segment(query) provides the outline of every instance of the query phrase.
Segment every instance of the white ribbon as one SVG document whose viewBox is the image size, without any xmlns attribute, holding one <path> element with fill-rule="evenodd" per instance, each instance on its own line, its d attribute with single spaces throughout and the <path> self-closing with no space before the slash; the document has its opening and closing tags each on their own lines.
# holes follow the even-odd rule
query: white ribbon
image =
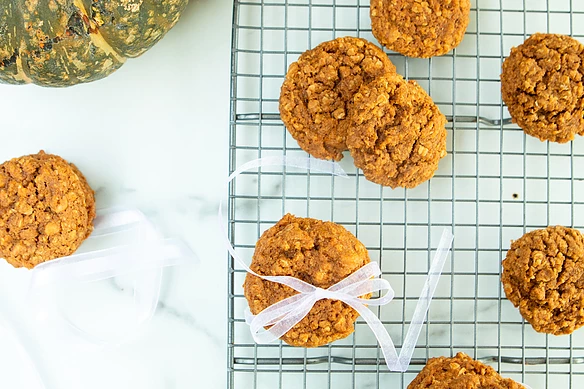
<svg viewBox="0 0 584 389">
<path fill-rule="evenodd" d="M 43 263 L 32 269 L 29 290 L 29 297 L 32 301 L 38 319 L 43 320 L 53 317 L 61 321 L 71 332 L 89 343 L 100 346 L 121 344 L 138 334 L 138 329 L 143 327 L 154 315 L 160 296 L 163 268 L 191 262 L 197 258 L 187 245 L 180 239 L 163 239 L 143 213 L 136 209 L 115 208 L 99 211 L 94 224 L 94 231 L 76 254 Z M 75 323 L 56 303 L 55 297 L 51 295 L 50 290 L 74 282 L 93 282 L 116 277 L 133 273 L 135 318 L 132 322 L 132 327 L 119 337 L 112 339 L 91 333 Z M 95 247 L 89 251 L 83 253 L 84 247 Z"/>
<path fill-rule="evenodd" d="M 278 339 L 286 333 L 306 316 L 317 301 L 324 299 L 340 300 L 354 308 L 367 322 L 378 339 L 388 338 L 391 343 L 389 336 L 375 315 L 364 305 L 379 306 L 389 303 L 394 298 L 394 293 L 388 281 L 380 278 L 381 272 L 376 262 L 370 262 L 343 280 L 327 289 L 319 288 L 293 277 L 269 276 L 261 276 L 246 268 L 248 272 L 263 279 L 286 285 L 294 289 L 300 293 L 283 300 L 265 309 L 254 317 L 247 311 L 246 320 L 250 326 L 253 338 L 258 344 L 264 344 L 272 342 Z M 367 294 L 387 290 L 386 294 L 377 299 L 364 299 L 359 297 Z M 264 330 L 264 326 L 273 326 L 267 330 Z"/>
<path fill-rule="evenodd" d="M 403 372 L 407 370 L 445 262 L 453 240 L 453 235 L 446 229 L 443 234 L 434 257 L 412 320 L 399 355 L 387 331 L 381 321 L 367 306 L 380 306 L 388 303 L 394 298 L 394 293 L 388 281 L 378 278 L 381 274 L 378 264 L 374 261 L 361 268 L 343 280 L 327 289 L 318 288 L 294 277 L 286 276 L 264 276 L 254 273 L 237 254 L 229 239 L 224 222 L 221 203 L 219 209 L 219 220 L 228 250 L 236 263 L 249 273 L 268 281 L 276 282 L 292 288 L 299 293 L 270 306 L 255 316 L 248 314 L 246 318 L 255 341 L 260 344 L 271 342 L 278 339 L 306 316 L 317 301 L 324 299 L 340 300 L 350 306 L 360 314 L 369 326 L 377 339 L 389 370 Z M 337 163 L 307 158 L 281 156 L 258 159 L 242 165 L 229 176 L 228 183 L 245 171 L 268 166 L 279 166 L 294 167 L 333 174 L 337 176 L 346 177 L 347 175 Z M 385 295 L 375 299 L 363 299 L 359 297 L 367 294 L 386 291 Z M 266 331 L 265 326 L 271 326 Z"/>
</svg>

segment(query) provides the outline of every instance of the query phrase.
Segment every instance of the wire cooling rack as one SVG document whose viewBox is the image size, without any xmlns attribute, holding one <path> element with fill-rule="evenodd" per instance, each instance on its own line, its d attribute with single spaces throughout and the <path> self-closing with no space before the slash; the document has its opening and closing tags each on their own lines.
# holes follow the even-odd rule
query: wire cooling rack
<svg viewBox="0 0 584 389">
<path fill-rule="evenodd" d="M 315 349 L 293 348 L 281 343 L 255 345 L 242 315 L 247 304 L 241 287 L 246 273 L 229 264 L 228 353 L 229 388 L 405 388 L 429 358 L 462 351 L 493 366 L 504 375 L 535 388 L 584 388 L 584 330 L 559 337 L 535 333 L 505 297 L 500 284 L 501 261 L 512 241 L 527 231 L 555 224 L 584 228 L 584 139 L 563 145 L 544 143 L 527 136 L 508 120 L 509 115 L 501 101 L 499 76 L 503 58 L 529 35 L 536 32 L 555 32 L 584 38 L 584 0 L 472 0 L 471 22 L 462 45 L 446 56 L 429 59 L 408 59 L 394 53 L 388 54 L 401 74 L 422 84 L 448 118 L 448 156 L 441 161 L 436 177 L 412 190 L 382 188 L 365 180 L 347 155 L 340 164 L 350 174 L 348 179 L 284 168 L 247 172 L 230 186 L 228 216 L 231 241 L 244 257 L 250 261 L 256 239 L 287 212 L 341 223 L 359 237 L 396 291 L 396 300 L 376 311 L 399 348 L 408 327 L 432 253 L 444 228 L 450 228 L 455 234 L 454 251 L 448 261 L 408 373 L 389 373 L 374 339 L 364 321 L 357 321 L 355 333 L 346 339 Z M 233 29 L 230 170 L 255 158 L 277 155 L 306 155 L 286 131 L 278 115 L 279 90 L 288 66 L 304 51 L 336 36 L 358 36 L 376 42 L 370 31 L 369 0 L 235 0 Z"/>
</svg>

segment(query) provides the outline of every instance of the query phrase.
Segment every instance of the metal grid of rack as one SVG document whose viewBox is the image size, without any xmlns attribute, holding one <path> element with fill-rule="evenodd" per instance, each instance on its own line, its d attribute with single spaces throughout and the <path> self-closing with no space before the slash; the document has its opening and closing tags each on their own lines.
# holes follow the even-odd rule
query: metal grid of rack
<svg viewBox="0 0 584 389">
<path fill-rule="evenodd" d="M 504 295 L 500 283 L 501 261 L 511 241 L 529 230 L 555 224 L 584 228 L 584 159 L 584 139 L 563 145 L 544 143 L 527 136 L 512 123 L 501 100 L 499 78 L 501 63 L 510 50 L 534 32 L 554 32 L 584 39 L 584 0 L 472 0 L 471 21 L 463 43 L 450 54 L 430 59 L 409 59 L 394 53 L 387 53 L 401 74 L 422 84 L 448 118 L 448 153 L 434 178 L 412 190 L 384 188 L 366 181 L 347 155 L 341 162 L 350 179 L 284 168 L 265 169 L 245 173 L 230 186 L 228 213 L 230 239 L 238 251 L 249 260 L 258 237 L 286 213 L 335 221 L 352 231 L 364 243 L 396 291 L 395 300 L 376 311 L 399 348 L 409 324 L 432 253 L 444 228 L 450 228 L 455 234 L 454 250 L 448 261 L 408 373 L 388 372 L 376 343 L 365 323 L 358 320 L 355 333 L 346 339 L 315 349 L 294 348 L 281 343 L 258 345 L 253 342 L 243 316 L 246 304 L 242 288 L 245 273 L 229 262 L 228 361 L 229 388 L 405 388 L 429 358 L 462 351 L 493 366 L 503 375 L 537 388 L 584 388 L 584 330 L 560 337 L 535 333 Z M 376 42 L 370 31 L 369 0 L 236 0 L 234 4 L 230 154 L 230 171 L 255 158 L 277 155 L 306 155 L 286 131 L 278 115 L 279 90 L 288 66 L 304 51 L 324 41 L 345 35 L 358 36 Z"/>
</svg>

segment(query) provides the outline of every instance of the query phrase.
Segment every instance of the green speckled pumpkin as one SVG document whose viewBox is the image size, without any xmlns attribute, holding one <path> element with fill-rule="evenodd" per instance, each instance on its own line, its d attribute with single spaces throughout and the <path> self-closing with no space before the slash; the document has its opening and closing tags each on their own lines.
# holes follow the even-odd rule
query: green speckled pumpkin
<svg viewBox="0 0 584 389">
<path fill-rule="evenodd" d="M 0 82 L 12 84 L 34 83 L 42 86 L 63 87 L 97 80 L 107 76 L 122 66 L 127 58 L 139 56 L 150 48 L 174 26 L 189 0 L 0 0 Z"/>
</svg>

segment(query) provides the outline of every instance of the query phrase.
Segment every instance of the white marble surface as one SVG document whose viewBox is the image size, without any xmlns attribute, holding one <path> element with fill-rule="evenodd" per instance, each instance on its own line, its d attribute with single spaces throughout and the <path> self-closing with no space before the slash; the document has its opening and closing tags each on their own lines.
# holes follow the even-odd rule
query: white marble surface
<svg viewBox="0 0 584 389">
<path fill-rule="evenodd" d="M 164 40 L 140 58 L 130 61 L 119 71 L 105 80 L 67 89 L 44 89 L 32 86 L 20 87 L 0 85 L 2 121 L 2 140 L 0 144 L 0 161 L 43 150 L 61 155 L 79 166 L 96 190 L 99 207 L 118 205 L 138 206 L 155 221 L 165 235 L 183 237 L 202 259 L 197 266 L 185 266 L 166 271 L 161 304 L 153 319 L 139 337 L 124 345 L 102 349 L 80 347 L 38 328 L 42 323 L 31 320 L 26 297 L 27 272 L 14 270 L 4 263 L 0 264 L 0 317 L 10 321 L 32 350 L 34 359 L 47 381 L 47 389 L 99 388 L 118 389 L 224 388 L 226 379 L 226 256 L 217 233 L 216 212 L 228 167 L 229 77 L 232 2 L 227 0 L 192 0 L 183 18 Z M 30 389 L 30 372 L 24 370 L 0 336 L 0 388 Z M 119 302 L 128 299 L 128 288 L 105 283 L 84 294 L 78 311 L 91 310 L 91 303 L 117 310 Z"/>
</svg>

